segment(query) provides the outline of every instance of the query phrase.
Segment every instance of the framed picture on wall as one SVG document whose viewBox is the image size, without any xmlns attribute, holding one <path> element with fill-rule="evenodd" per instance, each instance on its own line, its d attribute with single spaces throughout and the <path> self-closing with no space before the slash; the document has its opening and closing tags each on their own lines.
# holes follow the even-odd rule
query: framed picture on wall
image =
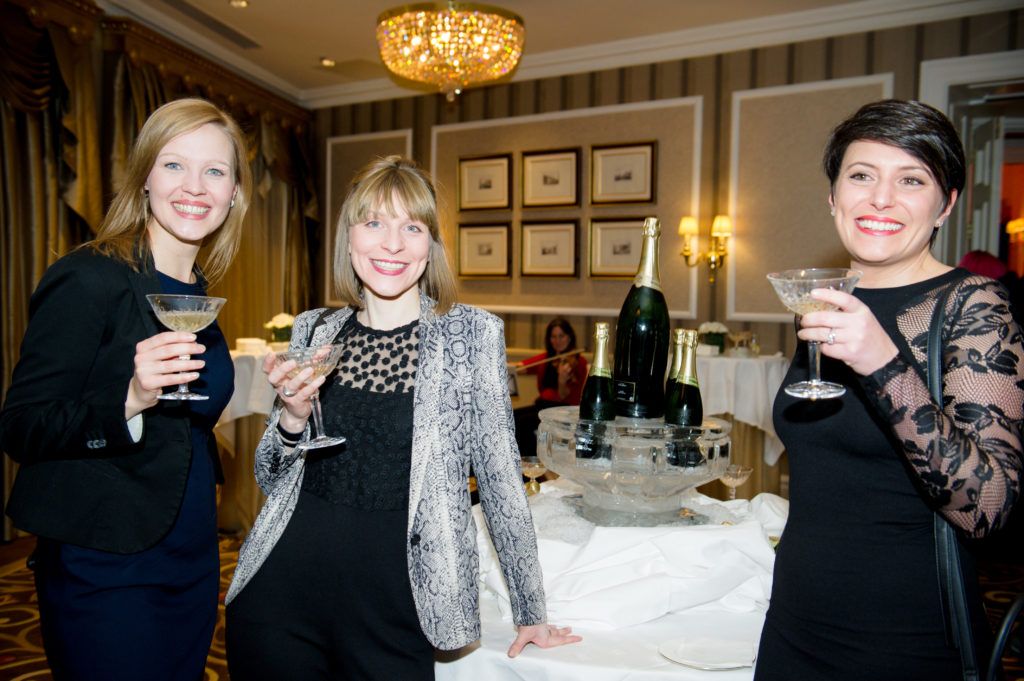
<svg viewBox="0 0 1024 681">
<path fill-rule="evenodd" d="M 577 220 L 552 222 L 523 222 L 522 227 L 521 272 L 522 276 L 539 276 L 576 277 L 578 272 L 577 263 Z"/>
<path fill-rule="evenodd" d="M 523 153 L 523 201 L 523 207 L 576 205 L 578 201 L 578 175 L 579 149 Z"/>
<path fill-rule="evenodd" d="M 506 209 L 511 207 L 511 154 L 497 156 L 459 159 L 458 205 L 460 210 L 491 209 Z"/>
<path fill-rule="evenodd" d="M 592 183 L 591 202 L 595 204 L 607 203 L 652 202 L 655 197 L 655 156 L 656 144 L 652 142 L 636 144 L 592 147 Z"/>
<path fill-rule="evenodd" d="M 642 229 L 645 218 L 617 218 L 615 219 L 593 219 L 590 224 L 590 248 L 589 269 L 591 278 L 629 278 L 635 275 L 639 264 L 642 242 Z"/>
<path fill-rule="evenodd" d="M 478 225 L 460 224 L 458 230 L 458 274 L 462 277 L 510 277 L 511 232 L 509 223 L 503 224 L 482 224 Z"/>
</svg>

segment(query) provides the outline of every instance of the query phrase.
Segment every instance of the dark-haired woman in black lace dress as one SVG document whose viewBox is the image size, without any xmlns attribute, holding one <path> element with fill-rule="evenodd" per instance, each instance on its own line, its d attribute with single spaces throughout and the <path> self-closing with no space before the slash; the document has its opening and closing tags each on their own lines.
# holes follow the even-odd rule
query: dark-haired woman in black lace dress
<svg viewBox="0 0 1024 681">
<path fill-rule="evenodd" d="M 339 218 L 334 270 L 335 282 L 349 306 L 339 310 L 312 310 L 297 316 L 291 347 L 337 343 L 347 346 L 336 373 L 305 383 L 310 371 L 288 378 L 291 363 L 263 365 L 280 398 L 257 450 L 257 479 L 269 497 L 241 551 L 228 597 L 226 640 L 230 674 L 233 680 L 273 679 L 432 680 L 434 648 L 455 649 L 479 639 L 476 536 L 467 483 L 471 464 L 477 477 L 482 507 L 510 593 L 517 634 L 507 654 L 514 658 L 529 642 L 544 648 L 580 640 L 569 629 L 547 625 L 544 595 L 533 526 L 523 487 L 513 429 L 501 321 L 487 312 L 454 303 L 454 283 L 440 238 L 435 191 L 427 176 L 411 161 L 395 156 L 375 160 L 356 176 Z M 329 431 L 348 438 L 342 446 L 299 455 L 294 446 L 309 436 L 310 395 L 319 390 Z"/>
<path fill-rule="evenodd" d="M 834 130 L 825 152 L 825 169 L 832 187 L 828 199 L 840 238 L 862 276 L 854 295 L 823 289 L 813 295 L 840 308 L 803 315 L 799 339 L 822 342 L 822 377 L 848 386 L 847 394 L 836 400 L 797 400 L 780 391 L 774 407 L 776 429 L 786 445 L 791 469 L 790 517 L 778 550 L 771 603 L 763 631 L 755 676 L 760 681 L 786 680 L 954 681 L 962 678 L 959 652 L 946 642 L 936 565 L 933 514 L 938 511 L 965 537 L 984 537 L 1004 524 L 1021 491 L 1024 354 L 1021 331 L 1009 312 L 1007 292 L 996 281 L 946 266 L 932 256 L 929 244 L 948 216 L 964 184 L 964 155 L 955 131 L 943 114 L 920 103 L 889 100 L 867 105 Z M 937 297 L 951 286 L 942 338 L 944 406 L 934 403 L 925 381 L 926 339 Z M 984 622 L 972 564 L 964 572 L 976 620 L 978 662 L 987 662 Z M 806 376 L 806 356 L 799 347 L 785 385 Z"/>
</svg>

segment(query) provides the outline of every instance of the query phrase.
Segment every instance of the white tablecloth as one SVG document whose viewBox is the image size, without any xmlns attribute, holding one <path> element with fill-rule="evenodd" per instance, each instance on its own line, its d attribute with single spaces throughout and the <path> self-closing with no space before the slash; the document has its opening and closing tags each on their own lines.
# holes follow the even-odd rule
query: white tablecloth
<svg viewBox="0 0 1024 681">
<path fill-rule="evenodd" d="M 215 430 L 219 439 L 233 452 L 235 431 L 230 425 L 236 420 L 252 414 L 269 414 L 273 405 L 275 394 L 262 371 L 263 354 L 249 354 L 236 351 L 231 351 L 235 372 L 234 391 L 230 401 L 222 413 Z"/>
<path fill-rule="evenodd" d="M 658 652 L 659 644 L 689 636 L 742 641 L 756 648 L 770 592 L 774 558 L 767 537 L 781 534 L 788 511 L 787 501 L 764 493 L 751 501 L 717 502 L 701 496 L 700 503 L 715 505 L 718 512 L 735 517 L 736 525 L 674 526 L 654 528 L 591 527 L 589 536 L 556 515 L 547 515 L 538 497 L 532 498 L 550 623 L 570 626 L 584 638 L 580 643 L 544 650 L 529 645 L 518 658 L 509 659 L 506 654 L 515 634 L 503 585 L 495 584 L 496 560 L 490 542 L 478 535 L 481 552 L 481 611 L 483 631 L 481 641 L 434 665 L 437 681 L 522 681 L 527 678 L 554 681 L 663 681 L 667 679 L 717 679 L 735 681 L 752 679 L 753 667 L 711 672 L 691 669 L 670 661 Z M 573 483 L 562 480 L 544 484 L 544 493 L 572 491 Z M 560 533 L 566 536 L 565 542 L 555 538 Z M 477 508 L 478 527 L 482 524 Z"/>
<path fill-rule="evenodd" d="M 770 465 L 775 465 L 784 449 L 774 430 L 772 419 L 772 406 L 777 392 L 788 369 L 789 361 L 780 355 L 745 358 L 718 356 L 697 356 L 697 370 L 705 415 L 732 414 L 736 420 L 755 426 L 764 432 L 764 461 Z"/>
</svg>

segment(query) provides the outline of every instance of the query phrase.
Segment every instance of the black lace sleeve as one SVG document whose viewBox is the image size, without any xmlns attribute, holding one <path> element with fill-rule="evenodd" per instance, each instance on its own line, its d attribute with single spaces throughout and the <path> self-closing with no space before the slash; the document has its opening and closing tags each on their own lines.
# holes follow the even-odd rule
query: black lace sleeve
<svg viewBox="0 0 1024 681">
<path fill-rule="evenodd" d="M 921 373 L 902 355 L 862 381 L 880 413 L 886 415 L 923 490 L 949 521 L 971 536 L 983 536 L 1004 524 L 1020 493 L 1022 470 L 1022 426 L 1024 419 L 1024 353 L 1021 330 L 1010 314 L 1007 294 L 999 283 L 980 277 L 967 277 L 948 301 L 943 341 L 943 378 L 944 410 L 934 403 Z M 925 300 L 900 314 L 899 327 L 921 367 L 925 364 L 927 331 L 938 291 L 934 291 Z"/>
</svg>

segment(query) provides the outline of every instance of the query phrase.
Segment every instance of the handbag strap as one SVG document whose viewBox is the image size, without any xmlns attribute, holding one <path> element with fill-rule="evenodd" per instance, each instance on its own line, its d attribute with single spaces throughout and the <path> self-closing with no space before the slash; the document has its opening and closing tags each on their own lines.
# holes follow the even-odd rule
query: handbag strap
<svg viewBox="0 0 1024 681">
<path fill-rule="evenodd" d="M 959 545 L 954 529 L 937 511 L 934 515 L 934 529 L 936 548 L 936 559 L 942 609 L 946 632 L 947 640 L 957 647 L 960 653 L 964 681 L 978 681 L 979 674 L 963 575 L 960 562 Z M 956 286 L 955 282 L 946 287 L 938 297 L 932 318 L 927 341 L 927 376 L 929 391 L 941 410 L 944 406 L 942 380 L 942 334 L 945 318 L 945 308 L 949 297 Z"/>
</svg>

